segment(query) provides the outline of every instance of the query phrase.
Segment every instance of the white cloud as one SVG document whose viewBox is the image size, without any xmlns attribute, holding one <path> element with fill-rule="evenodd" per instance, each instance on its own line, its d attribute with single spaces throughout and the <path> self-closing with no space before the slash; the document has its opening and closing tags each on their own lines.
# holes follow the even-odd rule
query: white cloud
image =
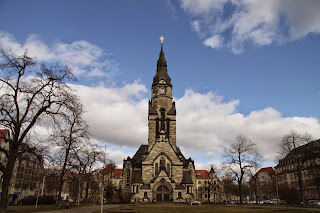
<svg viewBox="0 0 320 213">
<path fill-rule="evenodd" d="M 114 73 L 118 71 L 118 63 L 109 57 L 110 55 L 106 53 L 99 47 L 83 40 L 72 42 L 71 44 L 60 42 L 56 42 L 51 46 L 49 46 L 42 41 L 40 39 L 36 34 L 29 35 L 24 44 L 20 44 L 11 34 L 2 31 L 0 34 L 0 48 L 7 50 L 7 49 L 11 49 L 15 54 L 20 55 L 24 53 L 26 49 L 31 57 L 35 57 L 38 61 L 42 62 L 57 63 L 68 66 L 72 69 L 74 74 L 79 77 L 87 76 L 92 77 L 105 77 L 110 78 Z"/>
<path fill-rule="evenodd" d="M 128 84 L 120 88 L 112 87 L 108 88 L 103 86 L 95 87 L 91 87 L 79 85 L 72 85 L 73 89 L 75 90 L 82 101 L 85 107 L 86 112 L 84 117 L 88 121 L 90 132 L 94 138 L 101 140 L 108 143 L 122 146 L 137 147 L 142 143 L 146 143 L 147 139 L 147 133 L 148 129 L 147 125 L 147 99 L 142 98 L 147 90 L 145 86 L 136 81 L 131 84 Z"/>
<path fill-rule="evenodd" d="M 281 44 L 285 42 L 293 41 L 306 36 L 311 33 L 320 33 L 320 2 L 312 0 L 301 1 L 299 0 L 284 0 L 280 1 L 274 0 L 265 1 L 261 0 L 242 0 L 238 1 L 228 0 L 181 0 L 181 7 L 190 15 L 192 28 L 197 32 L 201 39 L 205 40 L 204 44 L 213 48 L 217 48 L 216 45 L 210 45 L 208 39 L 218 35 L 223 39 L 224 43 L 221 43 L 219 47 L 222 46 L 229 47 L 236 54 L 241 53 L 244 49 L 245 43 L 249 41 L 258 46 L 263 46 L 275 43 Z"/>
<path fill-rule="evenodd" d="M 320 138 L 320 126 L 319 122 L 316 118 L 294 117 L 282 117 L 281 113 L 272 108 L 267 108 L 255 111 L 246 116 L 237 112 L 237 107 L 240 101 L 232 100 L 228 102 L 223 102 L 223 97 L 218 96 L 211 92 L 205 94 L 197 93 L 191 90 L 187 90 L 184 96 L 177 100 L 177 141 L 178 145 L 182 146 L 187 150 L 207 151 L 211 156 L 215 153 L 219 154 L 225 145 L 233 142 L 237 134 L 243 134 L 250 138 L 253 142 L 257 143 L 259 151 L 263 155 L 265 160 L 273 161 L 277 154 L 278 144 L 283 136 L 293 129 L 302 133 L 307 132 L 311 133 L 316 138 Z"/>
<path fill-rule="evenodd" d="M 257 144 L 258 149 L 263 156 L 265 160 L 274 161 L 277 154 L 278 144 L 282 137 L 292 129 L 302 133 L 307 132 L 311 133 L 315 138 L 320 138 L 320 126 L 319 122 L 316 118 L 298 117 L 283 117 L 280 112 L 273 108 L 269 108 L 253 111 L 247 116 L 236 111 L 240 100 L 223 101 L 223 97 L 210 92 L 206 93 L 197 93 L 192 90 L 187 90 L 183 97 L 176 99 L 177 115 L 177 144 L 181 149 L 187 158 L 189 157 L 196 158 L 198 152 L 204 152 L 206 156 L 209 156 L 217 158 L 225 145 L 233 142 L 237 134 L 244 134 Z M 121 147 L 130 147 L 137 150 L 141 144 L 147 144 L 148 127 L 147 118 L 147 110 L 148 96 L 146 86 L 136 81 L 119 88 L 102 86 L 96 87 L 91 87 L 76 85 L 72 85 L 84 103 L 86 109 L 85 118 L 89 121 L 91 135 L 97 139 Z M 204 167 L 200 162 L 196 162 L 200 169 Z M 126 155 L 121 154 L 121 160 Z"/>
<path fill-rule="evenodd" d="M 222 47 L 223 43 L 223 42 L 220 36 L 219 35 L 215 35 L 211 37 L 206 39 L 203 43 L 205 44 L 203 45 L 209 46 L 209 47 L 218 49 Z"/>
</svg>

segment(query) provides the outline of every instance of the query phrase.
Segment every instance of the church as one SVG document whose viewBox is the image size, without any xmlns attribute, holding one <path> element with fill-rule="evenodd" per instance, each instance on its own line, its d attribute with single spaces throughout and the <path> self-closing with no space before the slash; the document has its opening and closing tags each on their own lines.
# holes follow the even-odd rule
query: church
<svg viewBox="0 0 320 213">
<path fill-rule="evenodd" d="M 151 99 L 148 104 L 148 144 L 140 147 L 132 158 L 129 157 L 123 161 L 122 188 L 126 191 L 132 193 L 131 202 L 145 201 L 154 202 L 182 202 L 194 199 L 194 195 L 196 180 L 196 175 L 194 162 L 191 158 L 186 159 L 178 147 L 176 138 L 176 108 L 172 96 L 172 92 L 173 86 L 167 70 L 167 63 L 164 55 L 163 46 L 163 38 L 161 35 L 161 48 L 157 65 L 156 73 L 153 79 L 152 88 Z"/>
</svg>

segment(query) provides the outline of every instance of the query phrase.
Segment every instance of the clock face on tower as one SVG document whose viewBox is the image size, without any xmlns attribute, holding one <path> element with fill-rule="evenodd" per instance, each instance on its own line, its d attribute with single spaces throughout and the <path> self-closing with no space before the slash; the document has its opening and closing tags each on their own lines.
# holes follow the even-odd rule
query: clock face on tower
<svg viewBox="0 0 320 213">
<path fill-rule="evenodd" d="M 165 89 L 163 88 L 160 89 L 160 94 L 164 94 L 165 93 Z"/>
</svg>

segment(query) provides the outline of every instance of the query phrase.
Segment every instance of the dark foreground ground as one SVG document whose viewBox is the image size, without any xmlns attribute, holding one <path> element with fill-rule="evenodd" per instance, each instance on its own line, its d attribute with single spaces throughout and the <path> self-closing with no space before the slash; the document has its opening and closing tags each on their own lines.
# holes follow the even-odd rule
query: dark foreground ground
<svg viewBox="0 0 320 213">
<path fill-rule="evenodd" d="M 308 207 L 286 206 L 262 205 L 245 205 L 241 206 L 237 205 L 213 205 L 208 204 L 197 206 L 192 206 L 185 204 L 176 204 L 168 203 L 166 204 L 149 204 L 143 205 L 139 204 L 129 205 L 104 205 L 104 212 L 107 213 L 213 213 L 211 212 L 218 213 L 261 213 L 284 212 L 303 213 L 320 212 L 320 207 Z M 93 206 L 86 206 L 78 208 L 74 207 L 70 209 L 59 209 L 53 210 L 49 208 L 46 209 L 42 208 L 42 212 L 40 207 L 37 211 L 39 213 L 100 213 L 100 205 L 95 205 Z M 33 206 L 19 206 L 15 208 L 8 208 L 10 213 L 31 212 L 36 212 Z"/>
<path fill-rule="evenodd" d="M 260 213 L 283 212 L 294 212 L 301 213 L 316 212 L 320 212 L 320 208 L 315 208 L 313 207 L 307 208 L 288 206 L 283 206 L 261 205 L 245 205 L 241 206 L 237 205 L 209 205 L 211 204 L 196 206 L 192 206 L 185 204 L 151 204 L 147 205 L 125 205 L 115 208 L 106 210 L 105 212 L 112 213 L 116 213 L 120 212 L 125 213 L 125 212 L 148 213 L 213 213 L 211 212 L 218 213 L 252 213 Z"/>
</svg>

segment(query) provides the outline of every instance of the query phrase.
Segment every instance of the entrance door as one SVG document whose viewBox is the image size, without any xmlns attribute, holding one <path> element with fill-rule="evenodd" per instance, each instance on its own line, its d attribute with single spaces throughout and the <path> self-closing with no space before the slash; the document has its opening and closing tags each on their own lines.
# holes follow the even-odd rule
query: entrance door
<svg viewBox="0 0 320 213">
<path fill-rule="evenodd" d="M 156 194 L 156 201 L 159 202 L 169 202 L 169 191 L 168 187 L 164 185 L 160 185 L 157 189 Z"/>
</svg>

